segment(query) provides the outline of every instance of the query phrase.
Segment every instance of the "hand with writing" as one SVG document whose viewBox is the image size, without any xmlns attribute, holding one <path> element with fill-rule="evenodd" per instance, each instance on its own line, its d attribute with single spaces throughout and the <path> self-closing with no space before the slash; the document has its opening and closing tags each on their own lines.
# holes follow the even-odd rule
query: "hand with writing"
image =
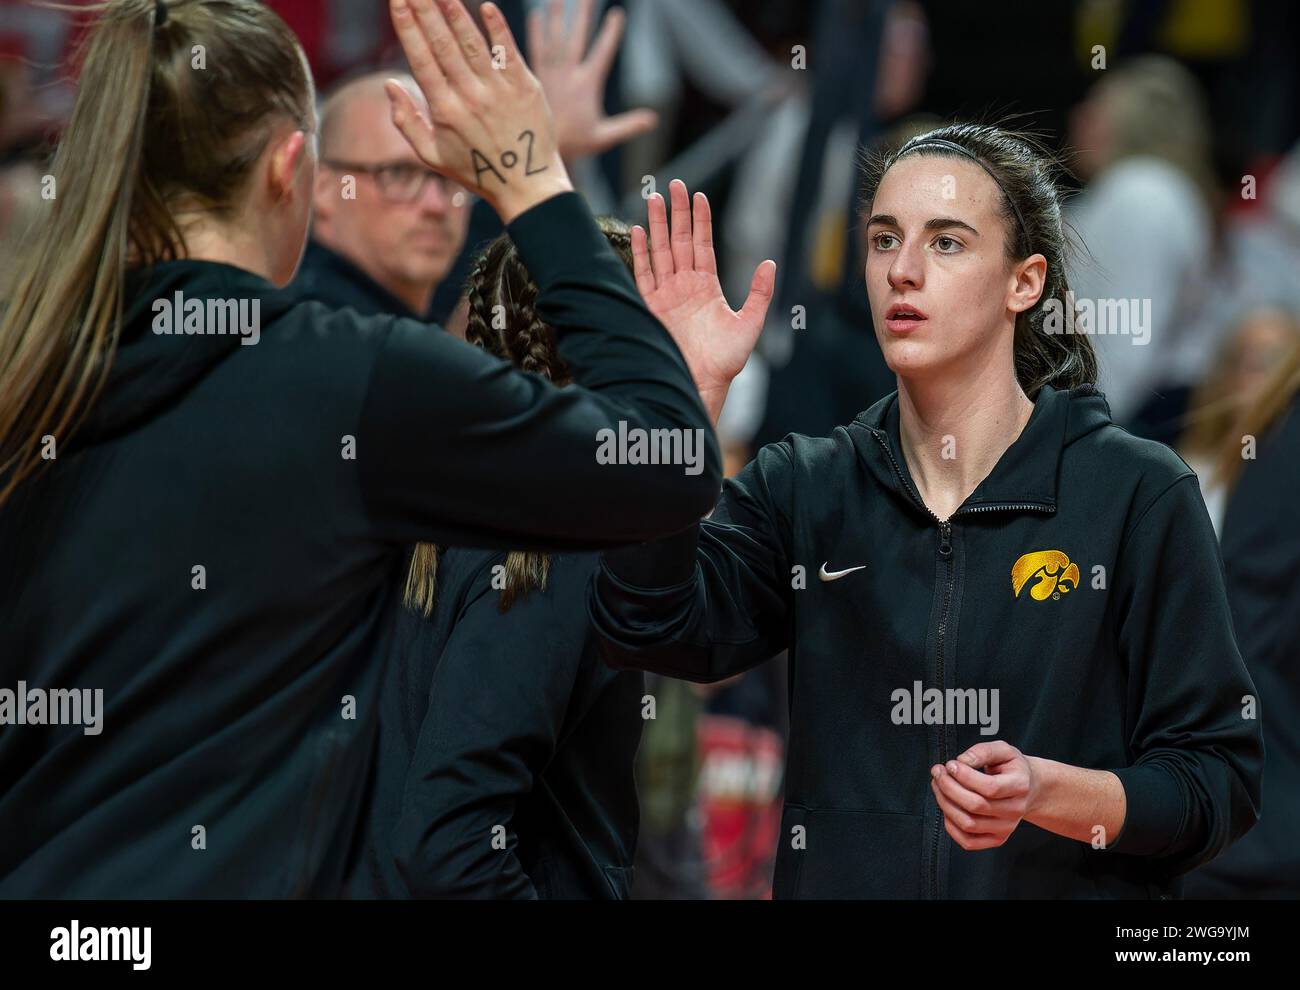
<svg viewBox="0 0 1300 990">
<path fill-rule="evenodd" d="M 460 0 L 390 0 L 390 14 L 413 75 L 428 104 L 427 117 L 407 90 L 394 79 L 386 84 L 394 123 L 427 166 L 485 197 L 506 224 L 533 206 L 572 187 L 558 148 L 555 124 L 542 87 L 523 60 L 500 9 L 493 3 L 484 3 L 480 11 L 490 39 L 486 41 Z"/>
</svg>

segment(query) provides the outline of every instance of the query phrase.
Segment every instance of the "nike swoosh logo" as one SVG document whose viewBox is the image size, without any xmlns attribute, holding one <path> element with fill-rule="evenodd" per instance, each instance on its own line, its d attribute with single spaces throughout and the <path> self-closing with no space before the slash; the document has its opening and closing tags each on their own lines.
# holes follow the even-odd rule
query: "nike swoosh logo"
<svg viewBox="0 0 1300 990">
<path fill-rule="evenodd" d="M 836 571 L 827 571 L 826 566 L 827 562 L 822 564 L 817 576 L 824 582 L 833 581 L 843 577 L 855 571 L 863 569 L 868 565 L 860 565 Z"/>
</svg>

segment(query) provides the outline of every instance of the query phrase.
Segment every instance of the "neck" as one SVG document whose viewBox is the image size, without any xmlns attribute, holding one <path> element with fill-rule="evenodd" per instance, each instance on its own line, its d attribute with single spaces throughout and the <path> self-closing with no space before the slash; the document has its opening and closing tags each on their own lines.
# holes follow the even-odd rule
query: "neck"
<svg viewBox="0 0 1300 990">
<path fill-rule="evenodd" d="M 184 233 L 187 258 L 224 263 L 253 273 L 273 282 L 274 265 L 267 249 L 268 238 L 261 236 L 258 228 L 235 221 L 223 222 L 207 215 L 202 215 L 188 223 L 181 217 L 177 217 Z"/>
<path fill-rule="evenodd" d="M 965 367 L 960 373 L 920 378 L 899 377 L 900 439 L 909 470 L 922 500 L 938 518 L 946 520 L 990 473 L 1000 457 L 1021 433 L 1033 410 L 1033 404 L 1018 385 L 1011 356 L 997 354 L 972 371 Z"/>
</svg>

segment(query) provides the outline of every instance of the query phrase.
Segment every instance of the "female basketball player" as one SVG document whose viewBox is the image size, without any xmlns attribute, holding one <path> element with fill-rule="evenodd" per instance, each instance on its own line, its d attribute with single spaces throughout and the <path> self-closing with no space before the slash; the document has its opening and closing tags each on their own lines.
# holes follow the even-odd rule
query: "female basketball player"
<svg viewBox="0 0 1300 990">
<path fill-rule="evenodd" d="M 300 46 L 279 17 L 257 0 L 112 0 L 102 3 L 81 64 L 77 103 L 52 167 L 56 198 L 0 297 L 0 686 L 0 896 L 281 896 L 337 891 L 373 750 L 377 684 L 388 588 L 410 544 L 423 540 L 518 549 L 586 549 L 678 530 L 709 509 L 719 480 L 719 454 L 686 366 L 567 180 L 545 99 L 493 4 L 482 8 L 497 60 L 458 0 L 392 0 L 393 22 L 430 109 L 425 118 L 406 91 L 394 90 L 394 120 L 430 167 L 483 194 L 500 214 L 538 286 L 537 311 L 559 333 L 559 350 L 578 385 L 563 390 L 418 322 L 292 305 L 273 290 L 289 280 L 303 251 L 316 164 L 312 81 Z M 703 468 L 598 463 L 597 433 L 621 426 L 703 433 Z M 526 499 L 513 483 L 529 477 Z"/>
<path fill-rule="evenodd" d="M 350 891 L 357 896 L 512 898 L 626 898 L 639 822 L 633 763 L 643 727 L 644 676 L 638 671 L 613 672 L 600 658 L 585 607 L 586 589 L 599 558 L 593 553 L 500 552 L 421 544 L 413 555 L 380 698 L 380 740 L 364 867 Z M 486 247 L 469 278 L 467 340 L 559 385 L 568 384 L 571 375 L 556 351 L 554 333 L 534 309 L 538 291 L 511 240 L 503 235 Z M 601 227 L 630 270 L 629 230 L 617 220 L 601 219 Z"/>
<path fill-rule="evenodd" d="M 1069 334 L 1059 197 L 1046 157 L 1026 139 L 990 126 L 952 125 L 912 139 L 869 171 L 865 202 L 866 278 L 876 334 L 899 389 L 826 439 L 793 436 L 767 447 L 725 490 L 710 519 L 668 540 L 606 553 L 593 586 L 592 612 L 608 661 L 701 681 L 720 680 L 789 648 L 791 704 L 785 811 L 774 890 L 780 897 L 1142 897 L 1175 895 L 1181 874 L 1214 856 L 1257 820 L 1262 753 L 1251 684 L 1234 641 L 1214 536 L 1192 472 L 1166 447 L 1134 438 L 1111 424 L 1087 338 Z M 684 186 L 674 182 L 671 237 L 661 197 L 650 201 L 650 240 L 634 231 L 637 284 L 683 348 L 707 405 L 715 412 L 756 337 L 757 321 L 730 313 L 716 284 L 707 201 L 696 196 L 693 228 Z"/>
</svg>

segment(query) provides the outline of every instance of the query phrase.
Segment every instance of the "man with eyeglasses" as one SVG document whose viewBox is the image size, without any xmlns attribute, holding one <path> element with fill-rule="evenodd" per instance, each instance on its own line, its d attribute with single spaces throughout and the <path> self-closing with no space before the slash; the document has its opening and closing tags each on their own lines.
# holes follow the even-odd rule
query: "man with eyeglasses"
<svg viewBox="0 0 1300 990">
<path fill-rule="evenodd" d="M 412 82 L 393 72 L 374 72 L 346 83 L 327 98 L 320 112 L 320 142 L 313 236 L 291 290 L 339 309 L 350 305 L 365 314 L 385 313 L 426 319 L 463 337 L 464 299 L 456 306 L 473 252 L 503 231 L 494 211 L 466 190 L 448 183 L 422 165 L 392 122 L 383 84 L 387 78 L 406 79 L 417 104 L 424 100 Z M 593 17 L 605 0 L 578 0 L 568 17 L 564 0 L 498 0 L 517 37 L 525 36 L 524 6 L 531 8 L 527 21 L 527 58 L 542 85 L 554 114 L 561 155 L 569 166 L 614 147 L 656 126 L 656 114 L 647 108 L 606 115 L 605 85 L 621 40 L 624 20 L 621 9 L 610 8 L 592 36 Z"/>
<path fill-rule="evenodd" d="M 364 315 L 387 314 L 424 317 L 436 288 L 447 275 L 464 243 L 472 198 L 468 191 L 426 168 L 392 122 L 383 82 L 395 74 L 379 71 L 347 82 L 324 102 L 320 117 L 320 159 L 314 198 L 315 214 L 311 238 L 293 289 L 333 307 L 352 307 Z"/>
</svg>

